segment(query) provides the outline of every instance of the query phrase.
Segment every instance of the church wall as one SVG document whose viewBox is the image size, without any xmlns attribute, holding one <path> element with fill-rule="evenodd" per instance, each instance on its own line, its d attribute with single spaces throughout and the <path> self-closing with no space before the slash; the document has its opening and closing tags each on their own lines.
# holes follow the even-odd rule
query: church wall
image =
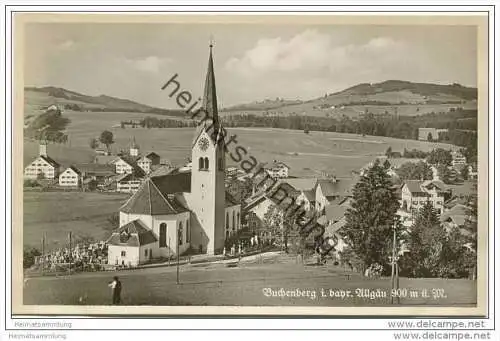
<svg viewBox="0 0 500 341">
<path fill-rule="evenodd" d="M 158 243 L 156 242 L 157 243 L 152 243 L 145 245 L 141 245 L 138 249 L 138 255 L 140 264 L 144 264 L 150 260 L 149 254 L 151 251 L 152 257 L 151 255 L 151 259 L 156 259 L 160 257 L 160 251 L 159 253 Z"/>
<path fill-rule="evenodd" d="M 127 213 L 120 212 L 120 227 L 132 221 L 139 219 L 144 225 L 150 229 L 153 227 L 152 216 L 139 214 Z"/>
<path fill-rule="evenodd" d="M 153 217 L 153 231 L 159 240 L 160 236 L 160 226 L 163 222 L 167 224 L 167 231 L 165 243 L 167 247 L 159 247 L 160 243 L 160 239 L 156 244 L 159 257 L 168 257 L 177 253 L 177 232 L 181 221 L 182 223 L 182 243 L 179 247 L 179 251 L 181 254 L 188 250 L 190 245 L 190 239 L 188 236 L 187 222 L 189 222 L 189 229 L 192 230 L 190 212 L 189 212 L 184 212 L 177 215 L 158 215 Z M 169 247 L 169 241 L 170 243 L 170 250 Z"/>
<path fill-rule="evenodd" d="M 204 252 L 211 254 L 221 251 L 223 247 L 225 238 L 225 189 L 224 185 L 225 171 L 225 153 L 222 145 L 215 146 L 212 139 L 206 131 L 202 131 L 195 141 L 192 151 L 192 166 L 191 193 L 187 199 L 189 202 L 189 208 L 196 214 L 197 222 L 196 227 L 201 229 L 196 237 L 198 243 L 202 244 Z M 210 141 L 206 150 L 202 150 L 197 142 L 205 138 Z M 200 158 L 207 158 L 209 162 L 208 170 L 204 167 L 200 169 L 199 162 Z M 222 159 L 222 164 L 219 166 L 219 159 Z"/>
<path fill-rule="evenodd" d="M 234 232 L 232 231 L 236 232 L 241 229 L 241 206 L 239 205 L 233 205 L 235 206 L 226 207 L 225 209 L 225 213 L 224 217 L 225 221 L 224 227 L 225 225 L 225 238 L 226 238 Z M 233 223 L 233 212 L 235 217 L 234 222 L 234 226 Z M 238 213 L 240 213 L 239 218 L 240 218 L 238 221 Z M 227 223 L 227 217 L 229 217 L 229 221 Z"/>
</svg>

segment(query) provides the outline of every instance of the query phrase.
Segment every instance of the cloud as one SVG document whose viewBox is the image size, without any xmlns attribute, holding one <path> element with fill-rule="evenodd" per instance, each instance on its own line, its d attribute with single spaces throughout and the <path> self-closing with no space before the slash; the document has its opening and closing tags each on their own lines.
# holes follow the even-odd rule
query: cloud
<svg viewBox="0 0 500 341">
<path fill-rule="evenodd" d="M 333 35 L 323 34 L 315 30 L 307 30 L 287 40 L 280 38 L 260 39 L 252 49 L 246 51 L 241 57 L 234 57 L 228 60 L 225 66 L 228 71 L 234 72 L 242 76 L 253 77 L 270 72 L 323 72 L 328 71 L 332 73 L 341 68 L 363 68 L 364 61 L 368 65 L 373 65 L 373 58 L 377 58 L 379 64 L 393 59 L 394 54 L 401 55 L 405 48 L 404 44 L 387 37 L 377 37 L 360 44 L 335 45 Z"/>
<path fill-rule="evenodd" d="M 57 48 L 60 50 L 69 50 L 75 47 L 76 43 L 72 40 L 66 40 L 58 45 Z"/>
<path fill-rule="evenodd" d="M 235 81 L 239 84 L 237 88 L 228 87 L 227 91 L 236 92 L 238 97 L 245 97 L 251 94 L 256 98 L 281 96 L 279 97 L 308 99 L 329 92 L 338 91 L 361 82 L 375 82 L 390 79 L 403 79 L 408 78 L 412 69 L 409 65 L 425 65 L 423 58 L 411 45 L 391 37 L 374 35 L 361 40 L 350 42 L 341 42 L 339 35 L 323 33 L 310 28 L 288 39 L 280 37 L 260 39 L 248 50 L 237 56 L 233 56 L 226 61 L 224 68 L 231 82 Z"/>
<path fill-rule="evenodd" d="M 147 56 L 147 57 L 136 59 L 126 59 L 127 63 L 134 68 L 141 71 L 155 73 L 160 71 L 161 67 L 168 63 L 170 63 L 172 60 L 168 58 L 162 58 L 155 56 Z"/>
</svg>

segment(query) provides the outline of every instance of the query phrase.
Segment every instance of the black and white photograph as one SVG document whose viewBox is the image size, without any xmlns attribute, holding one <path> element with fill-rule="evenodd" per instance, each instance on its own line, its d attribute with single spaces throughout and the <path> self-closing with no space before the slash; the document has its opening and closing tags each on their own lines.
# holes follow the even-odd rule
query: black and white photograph
<svg viewBox="0 0 500 341">
<path fill-rule="evenodd" d="M 487 16 L 452 14 L 448 16 L 347 16 L 201 15 L 148 14 L 143 16 L 78 14 L 20 14 L 15 23 L 14 116 L 15 122 L 13 172 L 13 313 L 125 314 L 218 314 L 382 315 L 394 311 L 403 316 L 484 314 L 487 302 L 488 190 L 488 87 Z"/>
</svg>

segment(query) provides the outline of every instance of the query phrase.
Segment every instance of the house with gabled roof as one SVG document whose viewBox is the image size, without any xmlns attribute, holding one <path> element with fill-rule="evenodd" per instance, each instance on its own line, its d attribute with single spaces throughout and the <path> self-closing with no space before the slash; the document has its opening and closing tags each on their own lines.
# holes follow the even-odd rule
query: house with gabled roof
<svg viewBox="0 0 500 341">
<path fill-rule="evenodd" d="M 78 187 L 80 183 L 81 179 L 81 172 L 75 166 L 71 166 L 67 168 L 59 175 L 59 186 L 66 187 Z"/>
<path fill-rule="evenodd" d="M 410 212 L 414 215 L 425 205 L 429 200 L 440 215 L 443 212 L 445 199 L 448 195 L 447 189 L 444 183 L 438 180 L 427 180 L 423 181 L 417 180 L 406 180 L 401 186 L 401 205 L 403 210 Z"/>
<path fill-rule="evenodd" d="M 147 249 L 151 250 L 151 259 L 166 258 L 178 253 L 182 254 L 190 249 L 199 253 L 215 254 L 222 252 L 225 243 L 232 231 L 237 232 L 241 227 L 241 218 L 240 205 L 225 191 L 225 159 L 226 155 L 222 135 L 223 129 L 218 116 L 212 55 L 211 48 L 202 107 L 212 121 L 210 125 L 205 120 L 196 130 L 191 149 L 192 168 L 185 171 L 176 170 L 164 175 L 147 177 L 137 190 L 119 210 L 119 222 L 120 228 L 135 221 L 152 233 L 157 240 L 148 244 Z M 110 240 L 110 249 L 117 250 L 122 247 L 117 240 Z M 110 257 L 108 260 L 112 265 L 116 260 Z M 140 249 L 141 245 L 134 245 L 135 250 Z"/>
<path fill-rule="evenodd" d="M 155 256 L 154 252 L 158 252 L 155 246 L 157 239 L 153 232 L 149 229 L 139 220 L 134 220 L 122 226 L 113 232 L 107 242 L 110 247 L 108 247 L 108 264 L 127 266 L 136 266 L 152 260 Z"/>
<path fill-rule="evenodd" d="M 58 174 L 59 172 L 60 164 L 47 155 L 47 145 L 42 143 L 39 146 L 39 156 L 24 168 L 24 178 L 29 179 L 57 179 Z"/>
<path fill-rule="evenodd" d="M 352 196 L 352 192 L 354 187 L 356 183 L 356 179 L 350 178 L 335 178 L 331 179 L 322 179 L 318 180 L 315 190 L 315 207 L 318 212 L 322 212 L 325 208 L 327 206 L 331 204 L 340 204 L 348 198 Z"/>
</svg>

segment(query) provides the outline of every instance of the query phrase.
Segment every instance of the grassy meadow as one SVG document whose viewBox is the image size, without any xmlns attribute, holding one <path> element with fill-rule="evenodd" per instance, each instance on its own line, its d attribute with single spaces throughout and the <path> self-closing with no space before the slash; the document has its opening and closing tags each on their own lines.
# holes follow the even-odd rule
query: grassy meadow
<svg viewBox="0 0 500 341">
<path fill-rule="evenodd" d="M 23 293 L 23 303 L 27 305 L 110 305 L 111 293 L 106 284 L 112 276 L 119 276 L 123 286 L 122 305 L 189 306 L 307 306 L 311 307 L 348 306 L 391 306 L 390 297 L 360 297 L 355 294 L 357 289 L 377 290 L 385 292 L 389 295 L 391 287 L 389 278 L 370 279 L 364 278 L 358 273 L 351 273 L 350 279 L 345 278 L 343 268 L 330 266 L 305 266 L 288 262 L 283 263 L 280 259 L 268 259 L 265 264 L 247 263 L 244 257 L 237 267 L 227 267 L 222 264 L 203 264 L 195 266 L 184 265 L 180 267 L 180 285 L 176 284 L 176 267 L 159 267 L 118 272 L 84 273 L 70 276 L 29 278 L 25 281 Z M 400 278 L 400 288 L 422 293 L 426 289 L 429 297 L 424 297 L 420 293 L 417 298 L 408 296 L 400 299 L 399 306 L 408 306 L 475 307 L 477 300 L 477 292 L 476 281 L 463 279 L 420 278 L 416 279 Z M 291 290 L 296 289 L 314 291 L 315 297 L 272 297 L 265 294 L 265 289 L 279 290 L 280 288 Z M 329 295 L 329 289 L 351 291 L 353 296 L 349 298 Z M 433 295 L 433 289 L 439 290 L 443 295 Z M 321 295 L 322 290 L 328 294 Z"/>
<path fill-rule="evenodd" d="M 437 147 L 456 148 L 450 145 L 420 141 L 328 132 L 311 132 L 305 135 L 302 131 L 267 128 L 231 128 L 228 133 L 238 135 L 237 144 L 248 149 L 248 156 L 252 155 L 260 162 L 267 162 L 276 159 L 282 160 L 291 167 L 291 176 L 314 176 L 323 171 L 335 174 L 340 177 L 348 176 L 372 160 L 375 156 L 383 154 L 389 146 L 395 151 L 414 148 L 427 151 Z M 66 166 L 72 163 L 87 162 L 95 155 L 89 146 L 89 139 L 98 136 L 105 129 L 112 131 L 116 142 L 111 146 L 114 152 L 128 148 L 131 140 L 134 136 L 142 151 L 154 151 L 174 164 L 184 164 L 190 153 L 195 128 L 121 128 L 116 126 L 121 120 L 138 119 L 145 116 L 140 113 L 64 112 L 72 120 L 68 128 L 69 142 L 65 145 L 49 145 L 48 152 L 55 160 Z M 24 164 L 30 162 L 38 152 L 37 145 L 33 142 L 25 142 L 24 151 Z M 228 150 L 234 152 L 234 143 Z M 232 164 L 232 160 L 228 157 L 228 164 Z"/>
<path fill-rule="evenodd" d="M 92 237 L 98 240 L 108 238 L 112 227 L 108 219 L 113 212 L 117 212 L 119 208 L 129 196 L 125 194 L 108 194 L 85 192 L 24 192 L 23 219 L 23 246 L 31 246 L 40 249 L 42 235 L 46 233 L 46 248 L 51 249 L 68 246 L 68 234 L 71 230 L 76 240 L 82 237 Z"/>
</svg>

